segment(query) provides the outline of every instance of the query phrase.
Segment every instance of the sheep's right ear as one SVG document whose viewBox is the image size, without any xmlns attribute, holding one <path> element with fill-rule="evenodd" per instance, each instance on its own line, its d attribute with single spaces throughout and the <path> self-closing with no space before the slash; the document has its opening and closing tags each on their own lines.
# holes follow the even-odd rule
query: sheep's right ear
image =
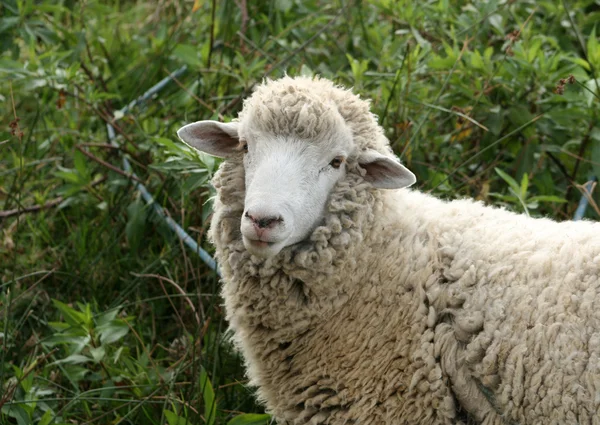
<svg viewBox="0 0 600 425">
<path fill-rule="evenodd" d="M 366 171 L 364 178 L 371 183 L 374 187 L 382 189 L 398 189 L 410 186 L 416 182 L 416 176 L 398 161 L 373 150 L 365 150 L 359 156 L 359 166 Z"/>
<path fill-rule="evenodd" d="M 177 134 L 180 139 L 190 146 L 200 151 L 217 157 L 226 158 L 235 153 L 240 152 L 239 148 L 238 131 L 238 122 L 222 123 L 217 121 L 205 120 L 185 125 L 178 130 Z"/>
</svg>

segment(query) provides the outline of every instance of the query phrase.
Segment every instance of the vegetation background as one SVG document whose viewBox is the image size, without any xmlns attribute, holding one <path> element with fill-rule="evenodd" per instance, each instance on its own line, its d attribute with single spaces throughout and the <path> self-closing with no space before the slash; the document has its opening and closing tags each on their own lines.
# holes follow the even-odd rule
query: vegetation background
<svg viewBox="0 0 600 425">
<path fill-rule="evenodd" d="M 597 38 L 600 8 L 599 0 L 335 0 L 236 0 L 81 1 L 3 0 L 0 4 L 0 356 L 0 424 L 259 424 L 268 421 L 247 387 L 240 359 L 228 341 L 216 276 L 173 233 L 141 198 L 133 177 L 121 168 L 124 156 L 161 206 L 209 251 L 204 241 L 213 192 L 208 182 L 219 161 L 188 150 L 174 136 L 180 125 L 199 119 L 233 119 L 252 86 L 266 77 L 315 73 L 352 87 L 371 102 L 397 153 L 419 178 L 418 189 L 449 198 L 469 196 L 531 215 L 570 220 L 581 196 L 581 185 L 600 172 L 600 44 Z M 120 109 L 183 64 L 188 71 L 150 100 L 124 114 Z M 598 220 L 597 195 L 592 195 L 586 218 Z M 108 143 L 106 122 L 115 125 L 117 147 Z"/>
</svg>

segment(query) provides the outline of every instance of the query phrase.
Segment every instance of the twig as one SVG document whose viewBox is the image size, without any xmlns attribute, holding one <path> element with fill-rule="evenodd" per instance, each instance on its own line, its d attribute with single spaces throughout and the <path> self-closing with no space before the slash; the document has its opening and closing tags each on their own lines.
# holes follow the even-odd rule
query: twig
<svg viewBox="0 0 600 425">
<path fill-rule="evenodd" d="M 23 208 L 18 208 L 4 211 L 0 211 L 0 221 L 3 219 L 14 216 L 16 216 L 27 213 L 34 213 L 43 210 L 52 208 L 60 204 L 64 199 L 64 197 L 60 196 L 53 199 L 41 205 L 35 205 Z M 103 176 L 103 177 L 91 183 L 90 186 L 93 187 L 107 180 L 107 176 Z"/>
<path fill-rule="evenodd" d="M 480 90 L 471 107 L 470 114 L 474 116 L 476 107 L 480 105 L 480 100 L 489 88 L 490 84 L 497 74 L 508 57 L 511 53 L 511 47 L 520 36 L 528 22 L 529 22 L 538 8 L 534 8 L 526 20 L 519 28 L 519 29 L 510 34 L 510 43 L 504 54 L 499 66 L 494 71 L 485 82 L 482 90 Z M 465 129 L 468 121 L 464 121 L 458 129 L 458 135 Z M 442 163 L 446 157 L 445 153 L 440 160 Z M 483 18 L 487 20 L 487 17 Z M 437 100 L 433 103 L 437 103 Z"/>
<path fill-rule="evenodd" d="M 474 119 L 467 115 L 457 110 L 452 110 L 438 106 L 425 102 L 418 102 L 421 104 L 427 107 L 435 109 L 462 117 L 463 119 L 467 120 L 487 132 L 489 129 Z"/>
<path fill-rule="evenodd" d="M 459 170 L 464 166 L 490 149 L 527 127 L 537 121 L 545 115 L 541 114 L 536 116 L 528 122 L 522 125 L 489 145 L 482 149 L 472 156 L 453 169 L 453 171 L 449 174 L 441 181 L 434 187 L 427 192 L 429 193 L 436 189 L 445 182 Z"/>
<path fill-rule="evenodd" d="M 53 273 L 55 272 L 55 268 L 51 270 L 47 271 L 45 275 L 40 278 L 36 281 L 24 291 L 22 292 L 11 301 L 15 302 L 28 293 L 33 289 L 40 283 Z M 4 313 L 4 307 L 1 311 L 0 309 L 0 315 Z"/>
<path fill-rule="evenodd" d="M 61 203 L 64 199 L 64 197 L 60 196 L 42 205 L 36 205 L 28 207 L 22 208 L 13 209 L 0 212 L 0 219 L 6 218 L 19 215 L 26 213 L 37 212 L 42 210 L 51 208 Z"/>
<path fill-rule="evenodd" d="M 143 164 L 140 160 L 135 159 L 135 154 L 121 145 L 112 144 L 104 143 L 79 143 L 78 145 L 80 146 L 101 148 L 111 150 L 118 150 L 129 155 L 131 157 L 131 161 L 145 170 L 147 170 L 148 167 Z"/>
<path fill-rule="evenodd" d="M 331 26 L 332 26 L 343 13 L 343 9 L 341 9 L 333 18 L 311 37 L 298 47 L 292 51 L 289 55 L 278 62 L 262 75 L 262 79 L 266 78 L 277 69 L 285 64 L 308 46 Z M 249 87 L 244 89 L 237 97 L 232 100 L 224 107 L 220 109 L 220 113 L 224 113 L 232 108 L 240 102 L 252 88 L 253 84 Z"/>
<path fill-rule="evenodd" d="M 121 146 L 117 146 L 105 143 L 81 143 L 78 145 L 88 147 L 96 147 L 108 149 L 120 150 L 124 150 Z"/>
<path fill-rule="evenodd" d="M 600 95 L 594 92 L 584 84 L 580 82 L 577 80 L 575 80 L 575 82 L 590 93 L 595 97 L 600 100 Z M 600 92 L 600 88 L 598 91 Z M 597 79 L 596 80 L 597 82 Z"/>
<path fill-rule="evenodd" d="M 263 79 L 269 76 L 273 71 L 282 66 L 297 55 L 307 47 L 337 21 L 337 19 L 343 14 L 343 8 L 326 24 L 311 37 L 307 40 L 301 45 L 297 48 L 292 51 L 291 54 L 281 60 L 272 67 L 263 75 Z"/>
<path fill-rule="evenodd" d="M 586 183 L 582 185 L 576 184 L 575 187 L 580 190 L 582 194 L 598 215 L 600 217 L 600 207 L 596 203 L 592 195 L 597 183 L 596 181 L 586 182 Z M 581 216 L 584 214 L 585 210 L 585 203 L 581 212 Z M 582 217 L 577 217 L 575 219 L 579 219 Z"/>
<path fill-rule="evenodd" d="M 20 120 L 17 115 L 15 105 L 13 91 L 12 86 L 12 82 L 9 83 L 10 91 L 11 101 L 14 119 L 9 125 L 11 129 L 11 134 L 15 136 L 16 136 L 21 142 L 24 135 L 23 131 L 20 129 L 19 122 Z"/>
<path fill-rule="evenodd" d="M 446 78 L 433 103 L 434 104 L 438 102 L 442 95 L 445 91 L 449 83 L 450 79 L 465 52 L 468 50 L 468 46 L 472 38 L 466 37 L 463 43 L 463 46 L 457 58 L 449 72 Z M 416 138 L 419 134 L 421 128 L 430 115 L 431 109 L 428 109 L 421 120 L 418 124 L 413 133 L 413 136 L 409 140 L 400 154 L 399 157 L 402 158 L 406 152 L 407 149 L 412 145 Z"/>
<path fill-rule="evenodd" d="M 211 69 L 211 64 L 212 54 L 214 46 L 215 21 L 216 9 L 216 0 L 212 0 L 211 7 L 211 21 L 210 32 L 209 49 L 207 57 L 207 68 Z"/>
<path fill-rule="evenodd" d="M 571 182 L 575 181 L 577 177 L 577 173 L 580 165 L 581 160 L 579 158 L 583 157 L 586 149 L 591 139 L 591 135 L 592 131 L 595 126 L 595 120 L 593 120 L 589 123 L 587 132 L 582 141 L 579 148 L 578 157 L 575 163 L 571 177 Z M 565 197 L 568 199 L 572 188 L 571 184 L 567 189 Z"/>
<path fill-rule="evenodd" d="M 600 85 L 598 81 L 597 73 L 594 64 L 594 62 L 590 60 L 589 56 L 589 52 L 587 51 L 586 44 L 580 32 L 571 15 L 569 7 L 566 0 L 562 0 L 562 3 L 572 28 L 579 42 L 580 46 L 585 58 L 589 65 L 591 69 L 591 73 L 595 83 L 596 83 L 596 88 L 600 93 Z"/>
<path fill-rule="evenodd" d="M 213 114 L 217 114 L 219 120 L 223 121 L 225 117 L 221 114 L 215 109 L 210 106 L 210 105 L 193 93 L 186 87 L 174 76 L 172 78 L 175 83 L 181 88 L 189 95 L 193 97 L 196 101 L 212 112 Z M 169 74 L 173 74 L 172 72 L 166 69 L 165 69 Z"/>
<path fill-rule="evenodd" d="M 143 350 L 146 354 L 149 361 L 152 365 L 156 372 L 158 378 L 159 378 L 161 385 L 165 383 L 163 376 L 161 375 L 158 367 L 156 363 L 153 359 L 146 346 L 146 345 L 142 339 L 139 334 L 126 318 L 121 319 L 124 321 L 140 344 Z"/>
<path fill-rule="evenodd" d="M 11 384 L 9 383 L 6 389 L 4 395 L 0 399 L 0 409 L 11 399 L 13 395 L 15 390 L 26 377 L 32 372 L 33 372 L 38 365 L 59 349 L 55 347 L 52 351 L 37 359 L 29 366 L 24 370 L 22 376 L 16 381 Z"/>
<path fill-rule="evenodd" d="M 245 47 L 244 41 L 248 41 L 245 35 L 247 28 L 247 24 L 249 20 L 248 10 L 247 5 L 247 0 L 236 0 L 236 5 L 240 8 L 241 16 L 241 20 L 240 31 L 237 32 L 238 35 L 240 35 L 240 50 L 245 53 L 247 52 L 246 45 Z"/>
<path fill-rule="evenodd" d="M 128 178 L 137 181 L 139 184 L 144 182 L 132 173 L 129 174 L 116 167 L 109 163 L 95 156 L 81 147 L 76 145 L 76 148 L 86 156 L 91 159 L 117 173 Z"/>
<path fill-rule="evenodd" d="M 555 157 L 552 153 L 547 151 L 546 153 L 548 156 L 555 164 L 559 169 L 559 170 L 567 180 L 568 181 L 570 185 L 576 185 L 576 184 L 572 179 L 565 167 L 559 159 Z"/>
<path fill-rule="evenodd" d="M 182 295 L 194 313 L 195 315 L 198 326 L 202 324 L 199 316 L 193 303 L 184 290 L 177 283 L 170 279 L 160 275 L 156 274 L 141 274 L 133 273 L 131 274 L 137 277 L 141 277 L 154 278 L 160 281 L 165 281 L 169 283 L 175 287 L 177 291 Z M 164 294 L 167 295 L 169 294 Z M 170 298 L 169 299 L 170 302 Z"/>
</svg>

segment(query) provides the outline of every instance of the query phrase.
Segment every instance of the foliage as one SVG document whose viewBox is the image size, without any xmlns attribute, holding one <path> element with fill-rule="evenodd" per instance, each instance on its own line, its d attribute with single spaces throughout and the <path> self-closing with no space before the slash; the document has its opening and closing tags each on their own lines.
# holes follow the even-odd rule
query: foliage
<svg viewBox="0 0 600 425">
<path fill-rule="evenodd" d="M 310 1 L 272 0 L 266 2 L 178 0 L 144 1 L 6 0 L 0 5 L 0 114 L 5 117 L 0 134 L 0 424 L 112 423 L 187 424 L 268 424 L 246 384 L 239 356 L 228 342 L 216 275 L 189 251 L 142 200 L 129 173 L 121 170 L 123 156 L 130 160 L 136 174 L 170 215 L 202 243 L 214 194 L 208 182 L 219 161 L 188 149 L 176 140 L 175 132 L 182 124 L 199 119 L 234 119 L 244 96 L 265 77 L 316 73 L 352 87 L 371 102 L 397 153 L 418 176 L 420 189 L 445 197 L 469 196 L 537 216 L 570 219 L 581 195 L 577 186 L 600 172 L 600 129 L 598 125 L 600 70 L 600 5 L 595 0 L 430 0 Z M 188 65 L 187 73 L 144 104 L 125 114 L 120 109 L 181 65 Z M 117 147 L 107 140 L 106 122 L 115 124 Z M 598 219 L 598 208 L 588 208 L 588 218 Z"/>
</svg>

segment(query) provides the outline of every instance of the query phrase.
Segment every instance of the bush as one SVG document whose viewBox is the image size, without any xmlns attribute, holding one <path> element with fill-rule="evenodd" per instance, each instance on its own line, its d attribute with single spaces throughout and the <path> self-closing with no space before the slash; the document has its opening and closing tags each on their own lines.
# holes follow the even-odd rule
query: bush
<svg viewBox="0 0 600 425">
<path fill-rule="evenodd" d="M 352 87 L 372 103 L 397 153 L 417 175 L 420 189 L 444 197 L 472 197 L 536 216 L 570 219 L 582 194 L 578 187 L 600 171 L 600 130 L 597 126 L 600 94 L 600 46 L 597 38 L 600 7 L 594 0 L 367 1 L 341 2 L 274 0 L 266 2 L 231 1 L 52 1 L 8 0 L 0 5 L 0 111 L 7 121 L 0 131 L 0 394 L 0 423 L 37 424 L 83 423 L 256 424 L 268 422 L 246 384 L 239 357 L 228 343 L 216 276 L 193 252 L 189 251 L 141 197 L 135 182 L 143 182 L 161 206 L 210 252 L 203 240 L 213 194 L 208 182 L 219 161 L 191 151 L 176 140 L 175 132 L 182 124 L 200 119 L 232 119 L 254 84 L 266 77 L 315 73 Z M 120 109 L 183 64 L 188 71 L 152 98 L 124 114 Z M 113 123 L 117 135 L 113 146 L 107 137 L 106 123 Z M 599 219 L 596 195 L 586 217 Z M 136 178 L 122 169 L 124 156 L 131 162 Z"/>
</svg>

